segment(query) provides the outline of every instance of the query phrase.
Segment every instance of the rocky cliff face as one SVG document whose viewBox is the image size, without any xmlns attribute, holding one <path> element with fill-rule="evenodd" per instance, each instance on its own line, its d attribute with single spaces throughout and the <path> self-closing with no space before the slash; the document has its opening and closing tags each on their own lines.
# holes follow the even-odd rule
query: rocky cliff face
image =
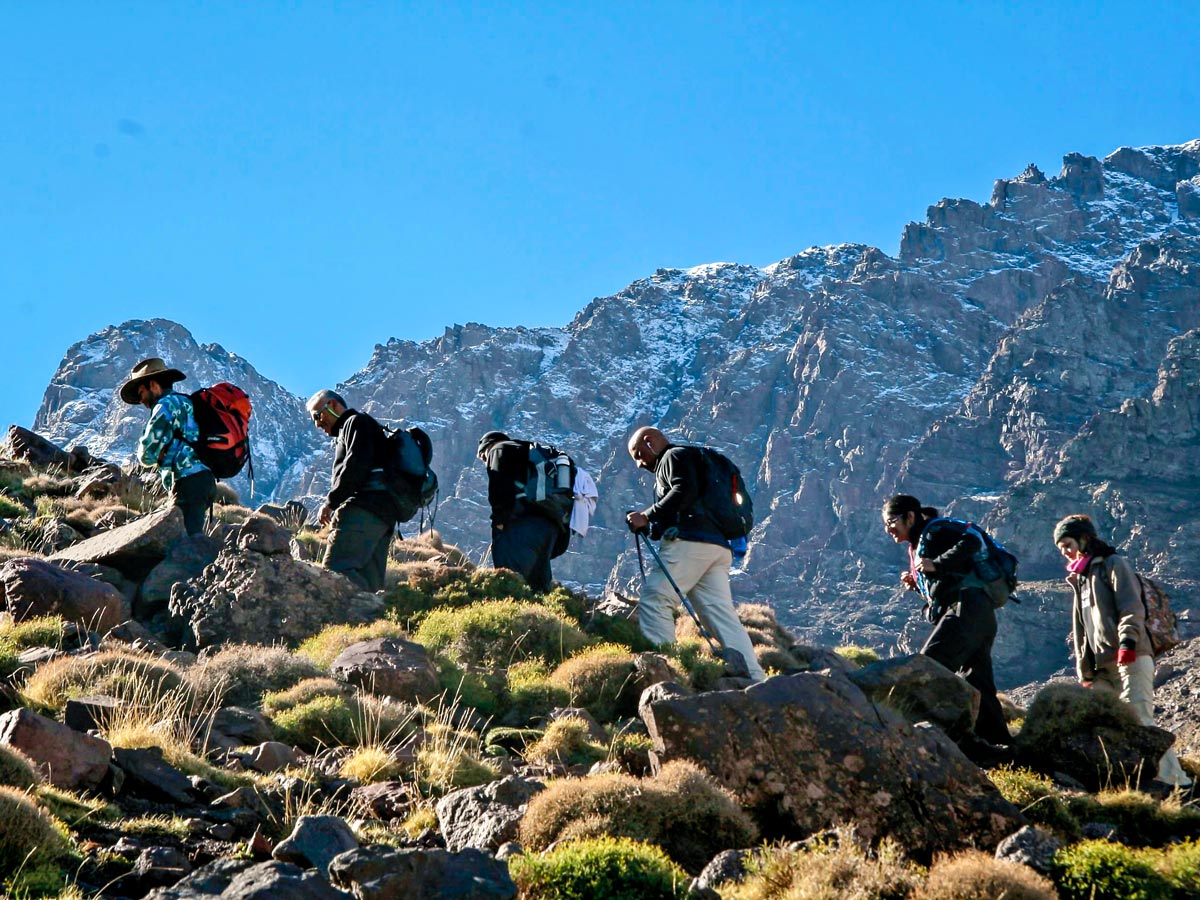
<svg viewBox="0 0 1200 900">
<path fill-rule="evenodd" d="M 989 203 L 945 199 L 905 230 L 897 258 L 861 244 L 814 248 L 763 269 L 726 263 L 657 272 L 613 296 L 594 300 L 564 329 L 498 329 L 466 324 L 422 344 L 391 339 L 342 388 L 350 401 L 383 419 L 422 424 L 432 434 L 443 493 L 437 526 L 479 559 L 488 543 L 485 479 L 473 454 L 478 435 L 492 428 L 561 445 L 597 478 L 602 496 L 593 532 L 554 566 L 559 578 L 636 592 L 636 564 L 622 514 L 649 501 L 650 488 L 624 453 L 625 438 L 637 424 L 656 423 L 679 441 L 708 443 L 731 454 L 753 486 L 758 518 L 745 573 L 735 578 L 735 594 L 772 603 L 784 621 L 812 641 L 918 644 L 913 604 L 893 590 L 904 553 L 887 540 L 878 522 L 880 501 L 899 489 L 988 526 L 1021 557 L 1023 574 L 1036 582 L 1023 606 L 1006 608 L 997 657 L 1002 681 L 1042 677 L 1064 664 L 1065 601 L 1055 582 L 1061 569 L 1049 536 L 1054 519 L 1070 511 L 1089 510 L 1144 567 L 1176 586 L 1185 606 L 1196 570 L 1196 350 L 1200 311 L 1200 140 L 1176 147 L 1122 148 L 1104 160 L 1068 154 L 1059 175 L 1049 179 L 1032 166 L 1016 178 L 998 181 Z M 103 379 L 93 373 L 105 363 L 81 351 L 100 336 L 74 348 L 47 394 L 38 423 L 61 441 L 86 435 L 93 451 L 126 446 L 133 431 L 106 403 L 107 417 L 73 411 L 70 401 L 84 382 L 111 388 L 132 362 Z M 328 483 L 329 451 L 315 450 L 307 423 L 282 415 L 271 419 L 277 456 L 275 488 L 280 497 L 320 495 Z"/>
</svg>

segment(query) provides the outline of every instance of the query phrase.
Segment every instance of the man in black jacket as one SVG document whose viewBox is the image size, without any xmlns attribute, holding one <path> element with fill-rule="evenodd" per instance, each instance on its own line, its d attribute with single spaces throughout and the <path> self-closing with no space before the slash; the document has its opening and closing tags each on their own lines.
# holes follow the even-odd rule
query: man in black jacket
<svg viewBox="0 0 1200 900">
<path fill-rule="evenodd" d="M 480 438 L 477 450 L 478 458 L 486 464 L 488 479 L 488 497 L 491 508 L 493 566 L 497 568 L 507 568 L 522 575 L 532 590 L 541 593 L 549 591 L 552 585 L 551 559 L 560 548 L 565 549 L 562 539 L 568 537 L 560 527 L 546 515 L 526 503 L 517 485 L 526 482 L 529 471 L 529 442 L 513 440 L 503 432 L 490 430 Z"/>
<path fill-rule="evenodd" d="M 651 539 L 662 539 L 660 557 L 681 590 L 685 592 L 708 632 L 726 648 L 737 650 L 743 657 L 753 681 L 765 680 L 765 674 L 756 660 L 751 640 L 733 608 L 729 572 L 732 560 L 731 548 L 703 503 L 704 462 L 699 448 L 673 445 L 658 428 L 641 427 L 629 439 L 628 450 L 636 465 L 654 473 L 656 502 L 644 510 L 627 513 L 628 528 L 635 533 L 649 529 Z M 655 645 L 675 642 L 674 606 L 677 597 L 665 574 L 655 568 L 646 577 L 645 589 L 639 599 L 639 629 Z"/>
<path fill-rule="evenodd" d="M 383 481 L 383 467 L 386 460 L 387 442 L 383 429 L 371 416 L 348 408 L 340 395 L 331 390 L 321 390 L 309 399 L 307 408 L 317 428 L 335 439 L 336 444 L 330 491 L 318 515 L 319 525 L 333 524 L 323 563 L 325 567 L 343 574 L 367 590 L 379 591 L 384 588 L 387 557 L 396 522 L 395 504 Z"/>
</svg>

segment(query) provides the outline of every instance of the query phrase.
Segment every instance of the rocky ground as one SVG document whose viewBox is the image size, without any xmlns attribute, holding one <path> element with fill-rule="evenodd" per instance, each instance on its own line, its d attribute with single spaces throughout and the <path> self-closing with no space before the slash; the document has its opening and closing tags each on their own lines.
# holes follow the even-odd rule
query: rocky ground
<svg viewBox="0 0 1200 900">
<path fill-rule="evenodd" d="M 967 742 L 979 697 L 965 682 L 919 654 L 880 660 L 868 649 L 800 644 L 763 604 L 739 609 L 769 680 L 753 686 L 711 655 L 685 619 L 676 648 L 653 653 L 636 631 L 636 606 L 612 594 L 602 600 L 560 589 L 536 597 L 512 572 L 480 570 L 434 534 L 394 544 L 385 593 L 366 594 L 316 564 L 324 536 L 306 527 L 303 509 L 271 506 L 253 513 L 227 495 L 206 535 L 186 537 L 180 519 L 136 475 L 12 433 L 0 469 L 0 863 L 4 889 L 14 897 L 673 897 L 784 898 L 824 884 L 824 897 L 1089 896 L 1195 889 L 1200 821 L 1189 795 L 1168 796 L 1145 776 L 1176 733 L 1184 757 L 1196 752 L 1194 639 L 1160 660 L 1160 728 L 1141 728 L 1118 702 L 1063 682 L 1013 691 L 1014 749 L 1005 755 Z"/>
</svg>

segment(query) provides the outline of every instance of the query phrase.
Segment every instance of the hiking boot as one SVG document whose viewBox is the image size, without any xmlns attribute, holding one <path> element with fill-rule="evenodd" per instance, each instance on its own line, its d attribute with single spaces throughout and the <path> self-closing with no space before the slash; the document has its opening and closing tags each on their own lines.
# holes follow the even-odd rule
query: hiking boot
<svg viewBox="0 0 1200 900">
<path fill-rule="evenodd" d="M 973 734 L 969 734 L 957 741 L 958 746 L 969 759 L 982 769 L 994 768 L 1006 764 L 1010 765 L 1015 763 L 1016 755 L 1013 747 L 992 744 Z"/>
</svg>

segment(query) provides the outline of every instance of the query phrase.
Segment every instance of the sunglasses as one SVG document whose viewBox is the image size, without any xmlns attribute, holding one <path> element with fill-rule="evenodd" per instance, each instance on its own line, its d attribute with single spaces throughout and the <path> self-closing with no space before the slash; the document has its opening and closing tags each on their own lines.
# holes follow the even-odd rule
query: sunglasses
<svg viewBox="0 0 1200 900">
<path fill-rule="evenodd" d="M 891 527 L 897 523 L 902 517 L 901 515 L 897 515 L 889 517 L 884 520 L 885 527 Z"/>
</svg>

